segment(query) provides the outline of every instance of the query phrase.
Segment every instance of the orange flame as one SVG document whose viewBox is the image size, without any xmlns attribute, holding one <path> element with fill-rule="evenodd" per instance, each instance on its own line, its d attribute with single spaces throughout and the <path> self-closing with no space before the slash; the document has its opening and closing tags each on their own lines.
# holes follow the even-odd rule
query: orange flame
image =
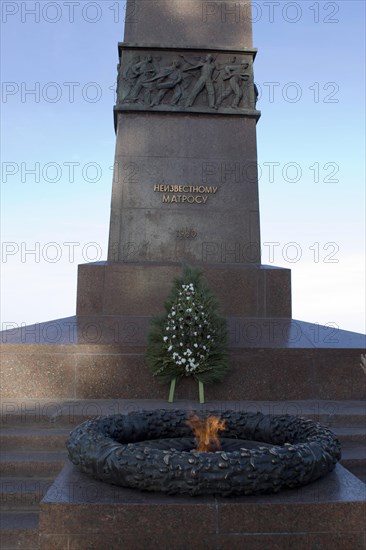
<svg viewBox="0 0 366 550">
<path fill-rule="evenodd" d="M 218 435 L 218 432 L 226 429 L 226 420 L 221 420 L 215 416 L 210 415 L 205 420 L 201 420 L 197 415 L 193 415 L 187 420 L 187 424 L 191 427 L 195 435 L 197 446 L 196 451 L 201 452 L 214 452 L 220 450 L 220 443 Z"/>
</svg>

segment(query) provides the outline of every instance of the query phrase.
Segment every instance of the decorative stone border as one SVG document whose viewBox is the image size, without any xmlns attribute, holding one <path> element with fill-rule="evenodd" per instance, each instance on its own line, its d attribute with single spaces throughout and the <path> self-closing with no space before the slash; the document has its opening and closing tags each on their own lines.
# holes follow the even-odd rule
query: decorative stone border
<svg viewBox="0 0 366 550">
<path fill-rule="evenodd" d="M 221 438 L 249 440 L 273 444 L 272 448 L 259 446 L 253 449 L 245 449 L 245 440 L 240 450 L 231 452 L 199 453 L 194 451 L 162 450 L 151 445 L 151 440 L 192 437 L 192 433 L 186 422 L 190 412 L 182 410 L 160 410 L 144 411 L 100 417 L 84 422 L 71 432 L 67 445 L 70 460 L 85 473 L 100 480 L 117 485 L 149 491 L 164 492 L 169 494 L 182 493 L 191 495 L 216 494 L 231 496 L 278 492 L 281 488 L 292 488 L 302 486 L 314 481 L 332 471 L 341 455 L 339 442 L 330 430 L 313 421 L 288 415 L 267 415 L 226 410 L 208 412 L 226 420 L 227 427 Z"/>
<path fill-rule="evenodd" d="M 118 66 L 116 111 L 172 112 L 176 113 L 197 112 L 213 114 L 244 115 L 259 119 L 260 113 L 256 108 L 258 90 L 254 83 L 253 62 L 257 50 L 240 50 L 235 52 L 204 50 L 149 48 L 142 48 L 121 43 L 119 47 L 120 62 Z"/>
</svg>

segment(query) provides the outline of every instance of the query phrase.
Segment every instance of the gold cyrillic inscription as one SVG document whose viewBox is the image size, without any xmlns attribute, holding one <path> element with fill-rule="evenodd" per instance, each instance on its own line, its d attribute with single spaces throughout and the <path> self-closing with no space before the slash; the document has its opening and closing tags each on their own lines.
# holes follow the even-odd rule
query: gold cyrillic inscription
<svg viewBox="0 0 366 550">
<path fill-rule="evenodd" d="M 160 184 L 154 184 L 154 192 L 163 193 L 162 198 L 162 203 L 177 203 L 184 204 L 182 203 L 195 204 L 206 204 L 208 199 L 208 194 L 216 194 L 218 190 L 218 186 L 203 186 Z"/>
</svg>

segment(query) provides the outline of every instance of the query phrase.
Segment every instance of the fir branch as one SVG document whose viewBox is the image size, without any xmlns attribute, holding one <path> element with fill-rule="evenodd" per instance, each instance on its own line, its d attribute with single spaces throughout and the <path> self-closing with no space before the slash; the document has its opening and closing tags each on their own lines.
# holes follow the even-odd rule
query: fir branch
<svg viewBox="0 0 366 550">
<path fill-rule="evenodd" d="M 201 271 L 190 267 L 186 267 L 183 276 L 175 279 L 171 293 L 165 304 L 166 313 L 160 317 L 155 317 L 151 323 L 147 352 L 147 362 L 154 376 L 163 383 L 167 383 L 173 378 L 192 376 L 205 384 L 222 380 L 228 368 L 227 337 L 226 321 L 217 314 L 218 305 L 206 282 L 202 278 Z"/>
</svg>

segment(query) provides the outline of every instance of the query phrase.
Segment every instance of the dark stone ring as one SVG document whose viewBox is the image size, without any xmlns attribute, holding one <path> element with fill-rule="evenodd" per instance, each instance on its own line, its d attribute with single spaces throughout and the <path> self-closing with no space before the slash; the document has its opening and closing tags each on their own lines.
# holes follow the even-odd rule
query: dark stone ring
<svg viewBox="0 0 366 550">
<path fill-rule="evenodd" d="M 330 430 L 313 421 L 288 415 L 268 415 L 230 411 L 211 411 L 206 414 L 215 415 L 226 421 L 226 430 L 220 434 L 221 451 L 212 452 L 195 452 L 191 428 L 187 425 L 188 411 L 161 409 L 98 417 L 83 423 L 73 430 L 67 443 L 70 460 L 85 473 L 97 479 L 116 485 L 150 491 L 164 492 L 169 494 L 182 493 L 191 495 L 214 494 L 232 496 L 279 492 L 283 488 L 292 488 L 302 486 L 318 479 L 333 470 L 341 455 L 340 444 Z"/>
</svg>

